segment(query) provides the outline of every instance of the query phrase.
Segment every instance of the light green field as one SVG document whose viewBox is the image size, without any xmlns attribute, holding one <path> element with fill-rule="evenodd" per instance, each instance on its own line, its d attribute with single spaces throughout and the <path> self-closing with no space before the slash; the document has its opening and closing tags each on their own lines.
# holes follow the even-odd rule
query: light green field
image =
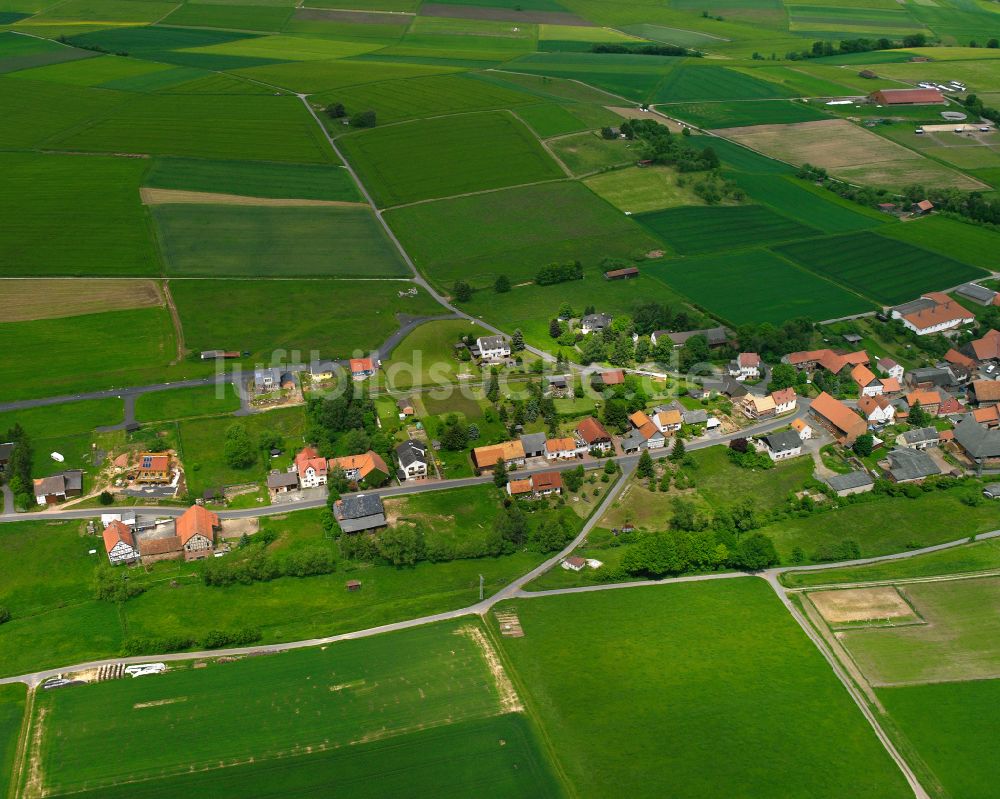
<svg viewBox="0 0 1000 799">
<path fill-rule="evenodd" d="M 995 614 L 983 613 L 984 608 L 995 607 L 1000 595 L 1000 579 L 993 577 L 907 584 L 900 588 L 926 624 L 841 631 L 840 640 L 871 683 L 877 686 L 991 678 L 1000 676 L 1000 632 Z"/>
<path fill-rule="evenodd" d="M 904 780 L 827 664 L 762 580 L 747 578 L 530 599 L 501 605 L 517 611 L 525 637 L 499 639 L 523 694 L 580 797 L 620 795 L 639 797 L 732 795 L 761 797 L 875 795 L 882 797 L 909 796 Z M 608 746 L 608 730 L 627 734 L 628 746 Z"/>
<path fill-rule="evenodd" d="M 563 173 L 524 125 L 507 113 L 491 112 L 419 121 L 382 128 L 341 138 L 340 144 L 381 207 L 520 184 L 562 178 Z"/>
<path fill-rule="evenodd" d="M 421 269 L 442 287 L 449 288 L 454 280 L 465 279 L 477 288 L 491 286 L 498 274 L 506 274 L 514 284 L 532 280 L 539 268 L 553 262 L 579 260 L 587 267 L 597 267 L 603 258 L 639 256 L 662 245 L 627 217 L 576 182 L 566 181 L 408 206 L 390 211 L 385 217 Z"/>
<path fill-rule="evenodd" d="M 122 401 L 116 397 L 96 400 L 86 400 L 65 404 L 44 406 L 0 413 L 0 436 L 15 424 L 19 424 L 32 439 L 53 438 L 76 435 L 93 431 L 95 427 L 119 424 L 123 419 L 123 408 Z"/>
<path fill-rule="evenodd" d="M 86 158 L 32 153 L 1 153 L 0 164 L 4 177 L 4 189 L 0 194 L 0 276 L 77 275 L 137 276 L 159 274 L 159 265 L 147 215 L 139 200 L 138 188 L 147 165 L 143 160 L 105 157 Z"/>
<path fill-rule="evenodd" d="M 416 64 L 399 61 L 380 62 L 367 59 L 351 61 L 321 61 L 268 64 L 237 70 L 236 74 L 297 90 L 321 93 L 311 99 L 317 104 L 325 106 L 336 101 L 337 90 L 361 84 L 393 81 L 399 79 L 433 75 L 458 71 L 459 67 L 446 65 Z"/>
<path fill-rule="evenodd" d="M 136 420 L 140 422 L 160 421 L 221 414 L 237 410 L 241 405 L 232 383 L 225 383 L 218 386 L 204 386 L 167 390 L 143 394 L 137 399 L 135 410 Z"/>
<path fill-rule="evenodd" d="M 455 356 L 454 346 L 460 336 L 469 335 L 475 337 L 491 335 L 486 329 L 464 320 L 444 320 L 422 324 L 405 337 L 393 351 L 391 357 L 383 360 L 382 370 L 385 374 L 387 384 L 394 388 L 404 389 L 417 385 L 453 382 L 458 374 L 474 374 L 478 371 L 471 362 L 460 362 Z"/>
<path fill-rule="evenodd" d="M 554 153 L 570 170 L 576 177 L 601 171 L 611 167 L 634 163 L 639 159 L 639 154 L 632 143 L 621 139 L 605 140 L 594 132 L 586 132 L 553 139 L 547 143 Z"/>
<path fill-rule="evenodd" d="M 215 4 L 188 2 L 178 7 L 163 20 L 164 24 L 185 27 L 204 27 L 256 31 L 280 31 L 293 12 L 290 7 L 256 5 Z"/>
<path fill-rule="evenodd" d="M 16 751 L 23 723 L 24 710 L 26 702 L 26 688 L 23 684 L 0 685 L 0 791 L 6 795 L 11 789 L 10 776 L 13 772 Z"/>
<path fill-rule="evenodd" d="M 704 201 L 693 190 L 690 185 L 679 186 L 679 174 L 669 167 L 655 167 L 645 168 L 633 167 L 592 176 L 584 181 L 585 185 L 601 197 L 623 211 L 638 213 L 685 205 L 705 205 Z"/>
<path fill-rule="evenodd" d="M 409 270 L 368 207 L 286 207 L 227 205 L 165 204 L 152 207 L 152 212 L 168 273 L 176 275 L 219 276 L 275 276 L 400 277 L 409 276 Z"/>
<path fill-rule="evenodd" d="M 467 630 L 472 621 L 430 626 L 386 636 L 241 661 L 235 664 L 214 664 L 203 670 L 180 670 L 154 680 L 118 681 L 39 697 L 39 713 L 45 713 L 45 730 L 40 753 L 47 789 L 53 793 L 115 785 L 125 779 L 162 779 L 202 770 L 251 762 L 272 761 L 272 773 L 283 759 L 409 735 L 419 730 L 490 718 L 503 712 L 502 701 L 481 647 Z M 516 778 L 500 775 L 502 796 L 523 796 L 536 780 L 544 796 L 556 793 L 554 778 L 528 737 L 514 742 L 519 754 L 514 767 L 524 772 Z M 475 753 L 465 752 L 470 761 L 452 777 L 422 772 L 423 779 L 456 788 L 472 778 L 483 779 L 482 766 L 497 764 L 494 757 L 476 763 Z M 125 723 L 137 733 L 123 744 L 125 759 L 94 758 L 99 741 Z M 166 725 L 178 731 L 177 744 L 150 748 L 142 742 L 147 734 Z M 179 742 L 193 736 L 205 739 L 197 759 Z M 226 712 L 239 701 L 242 713 Z"/>
<path fill-rule="evenodd" d="M 171 69 L 168 65 L 156 64 L 135 59 L 108 55 L 88 59 L 86 64 L 74 62 L 54 64 L 13 73 L 12 78 L 54 82 L 58 84 L 96 87 L 106 83 L 160 73 Z"/>
</svg>

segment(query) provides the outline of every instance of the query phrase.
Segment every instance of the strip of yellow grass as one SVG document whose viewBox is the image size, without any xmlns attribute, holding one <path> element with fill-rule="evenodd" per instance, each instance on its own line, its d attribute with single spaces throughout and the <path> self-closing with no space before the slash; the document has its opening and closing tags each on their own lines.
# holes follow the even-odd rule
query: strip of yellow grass
<svg viewBox="0 0 1000 799">
<path fill-rule="evenodd" d="M 55 279 L 0 279 L 0 295 L 5 299 L 0 305 L 0 323 L 64 317 L 163 305 L 163 298 L 157 283 L 153 280 L 135 279 L 122 279 L 59 278 Z"/>
<path fill-rule="evenodd" d="M 294 207 L 315 206 L 366 207 L 366 203 L 339 201 L 308 199 L 267 198 L 219 193 L 150 188 L 140 188 L 141 201 L 147 205 L 170 204 L 220 204 L 229 205 Z"/>
</svg>

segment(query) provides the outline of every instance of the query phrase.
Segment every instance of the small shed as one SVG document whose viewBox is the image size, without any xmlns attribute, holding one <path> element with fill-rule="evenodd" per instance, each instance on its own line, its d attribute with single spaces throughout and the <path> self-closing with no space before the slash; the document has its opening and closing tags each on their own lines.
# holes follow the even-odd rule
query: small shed
<svg viewBox="0 0 1000 799">
<path fill-rule="evenodd" d="M 362 588 L 362 583 L 358 580 L 352 579 L 347 581 L 345 585 L 346 589 L 350 592 L 358 591 Z"/>
</svg>

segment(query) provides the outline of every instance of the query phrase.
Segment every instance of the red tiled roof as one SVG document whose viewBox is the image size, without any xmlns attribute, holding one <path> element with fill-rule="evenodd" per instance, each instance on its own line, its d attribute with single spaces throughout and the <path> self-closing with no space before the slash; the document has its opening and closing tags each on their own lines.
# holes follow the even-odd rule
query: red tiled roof
<svg viewBox="0 0 1000 799">
<path fill-rule="evenodd" d="M 881 396 L 872 397 L 870 396 L 863 396 L 858 401 L 858 408 L 869 418 L 876 409 L 884 409 L 890 405 L 889 401 Z"/>
<path fill-rule="evenodd" d="M 920 402 L 921 406 L 925 409 L 929 406 L 939 406 L 941 401 L 940 394 L 936 391 L 917 389 L 907 395 L 906 400 L 908 406 L 912 407 L 916 402 Z"/>
<path fill-rule="evenodd" d="M 511 480 L 508 483 L 508 491 L 513 496 L 529 493 L 532 491 L 532 481 L 530 477 L 525 479 Z"/>
<path fill-rule="evenodd" d="M 798 398 L 795 389 L 792 387 L 788 387 L 771 393 L 771 398 L 776 405 L 782 405 L 793 402 Z"/>
<path fill-rule="evenodd" d="M 551 471 L 547 472 L 542 472 L 532 475 L 530 479 L 533 489 L 537 491 L 553 490 L 557 488 L 561 489 L 563 484 L 560 472 L 556 471 Z"/>
<path fill-rule="evenodd" d="M 866 387 L 878 380 L 874 374 L 864 365 L 858 364 L 852 369 L 851 374 L 852 379 L 862 388 Z"/>
<path fill-rule="evenodd" d="M 758 353 L 751 353 L 740 353 L 737 360 L 739 365 L 742 367 L 759 367 L 761 360 Z"/>
<path fill-rule="evenodd" d="M 844 433 L 849 438 L 855 438 L 865 432 L 867 428 L 865 422 L 847 406 L 824 391 L 811 402 L 811 410 L 829 422 Z"/>
<path fill-rule="evenodd" d="M 995 405 L 972 410 L 972 415 L 975 420 L 982 424 L 987 424 L 993 422 L 1000 422 L 1000 405 Z"/>
<path fill-rule="evenodd" d="M 218 514 L 208 510 L 201 505 L 190 506 L 184 514 L 177 518 L 175 530 L 183 547 L 193 536 L 200 534 L 214 542 L 214 529 L 220 526 Z"/>
<path fill-rule="evenodd" d="M 628 417 L 631 424 L 637 428 L 642 428 L 643 426 L 651 421 L 645 412 L 641 411 L 635 411 Z"/>
<path fill-rule="evenodd" d="M 939 104 L 946 101 L 940 91 L 936 89 L 915 88 L 913 89 L 886 89 L 877 91 L 872 95 L 876 101 L 889 105 L 900 104 Z"/>
<path fill-rule="evenodd" d="M 1000 359 L 1000 331 L 992 329 L 981 338 L 970 343 L 977 359 L 981 361 L 995 359 Z"/>
<path fill-rule="evenodd" d="M 610 435 L 601 423 L 593 417 L 587 417 L 580 422 L 576 429 L 585 442 L 590 445 L 600 441 L 610 441 Z"/>
<path fill-rule="evenodd" d="M 166 472 L 169 468 L 169 455 L 162 453 L 140 453 L 138 461 L 138 470 L 141 472 Z"/>
<path fill-rule="evenodd" d="M 972 382 L 971 387 L 977 402 L 988 401 L 1000 401 L 1000 381 L 990 380 L 976 380 Z"/>
<path fill-rule="evenodd" d="M 545 450 L 551 453 L 567 451 L 571 451 L 576 449 L 576 442 L 574 438 L 570 437 L 564 437 L 562 438 L 550 439 L 546 440 Z"/>
<path fill-rule="evenodd" d="M 319 474 L 326 474 L 327 470 L 327 462 L 325 458 L 321 458 L 315 448 L 308 446 L 302 449 L 296 456 L 294 462 L 298 474 L 303 475 L 311 467 Z"/>
<path fill-rule="evenodd" d="M 624 383 L 624 371 L 619 369 L 617 370 L 611 370 L 603 372 L 600 375 L 602 381 L 604 385 L 616 385 Z"/>
<path fill-rule="evenodd" d="M 371 450 L 363 454 L 354 455 L 331 459 L 329 463 L 331 468 L 340 468 L 345 471 L 358 469 L 358 479 L 363 480 L 373 471 L 377 470 L 389 475 L 389 471 L 381 456 Z"/>
<path fill-rule="evenodd" d="M 903 318 L 919 330 L 925 329 L 950 322 L 966 320 L 973 321 L 974 315 L 959 304 L 952 301 L 943 294 L 945 301 L 940 300 L 942 295 L 936 293 L 924 294 L 926 298 L 934 300 L 937 304 L 933 307 L 905 315 Z"/>
<path fill-rule="evenodd" d="M 119 542 L 124 542 L 133 549 L 135 549 L 135 542 L 133 534 L 130 528 L 120 520 L 114 520 L 103 530 L 103 539 L 107 553 L 109 554 Z"/>
<path fill-rule="evenodd" d="M 966 408 L 957 398 L 949 397 L 940 403 L 938 410 L 938 415 L 946 415 L 964 412 Z"/>
<path fill-rule="evenodd" d="M 372 358 L 359 358 L 357 359 L 350 359 L 350 370 L 352 374 L 374 371 L 374 366 Z"/>
<path fill-rule="evenodd" d="M 525 455 L 523 444 L 517 440 L 475 448 L 472 454 L 474 462 L 481 468 L 494 467 L 499 460 L 509 461 L 523 459 Z"/>
</svg>

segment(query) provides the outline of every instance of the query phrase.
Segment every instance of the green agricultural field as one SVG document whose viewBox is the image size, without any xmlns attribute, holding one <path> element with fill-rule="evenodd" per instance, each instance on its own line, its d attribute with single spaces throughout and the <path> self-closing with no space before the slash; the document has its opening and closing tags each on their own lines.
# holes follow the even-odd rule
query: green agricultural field
<svg viewBox="0 0 1000 799">
<path fill-rule="evenodd" d="M 48 139 L 46 147 L 78 151 L 121 152 L 194 157 L 313 163 L 328 163 L 336 160 L 318 125 L 298 98 L 286 96 L 244 95 L 211 96 L 194 94 L 180 95 L 159 94 L 136 97 L 85 125 Z"/>
<path fill-rule="evenodd" d="M 456 279 L 465 279 L 478 288 L 491 287 L 497 275 L 506 274 L 514 284 L 532 280 L 540 267 L 550 263 L 579 260 L 588 268 L 597 267 L 603 258 L 639 256 L 662 245 L 617 209 L 595 196 L 579 183 L 567 181 L 513 189 L 398 208 L 386 213 L 386 219 L 420 268 L 437 284 L 448 289 Z"/>
<path fill-rule="evenodd" d="M 783 86 L 723 67 L 722 66 L 682 66 L 669 72 L 649 99 L 655 103 L 704 101 L 709 100 L 748 100 L 789 97 L 792 93 Z"/>
<path fill-rule="evenodd" d="M 93 431 L 96 427 L 114 425 L 123 421 L 124 416 L 122 400 L 115 397 L 97 400 L 86 400 L 65 404 L 44 406 L 0 413 L 0 436 L 15 424 L 19 424 L 31 438 L 57 438 L 63 436 L 72 436 Z"/>
<path fill-rule="evenodd" d="M 185 27 L 209 27 L 239 30 L 268 31 L 279 31 L 291 15 L 291 7 L 283 6 L 218 4 L 187 2 L 164 19 L 164 24 Z"/>
<path fill-rule="evenodd" d="M 48 81 L 59 84 L 98 87 L 105 83 L 157 73 L 170 70 L 169 66 L 115 56 L 102 56 L 88 59 L 86 64 L 77 63 L 79 57 L 12 73 L 12 77 L 36 81 Z M 62 53 L 83 54 L 89 52 L 60 46 L 57 51 Z M 0 62 L 1 72 L 6 62 Z"/>
<path fill-rule="evenodd" d="M 0 685 L 0 795 L 8 796 L 12 790 L 11 779 L 15 763 L 15 757 L 24 719 L 27 688 L 22 684 Z"/>
<path fill-rule="evenodd" d="M 988 505 L 971 507 L 961 501 L 965 492 L 959 488 L 949 491 L 924 494 L 915 499 L 900 497 L 879 499 L 877 503 L 852 505 L 802 518 L 792 518 L 766 526 L 761 530 L 773 539 L 783 562 L 788 562 L 794 547 L 801 547 L 810 558 L 820 547 L 834 546 L 847 539 L 853 539 L 860 545 L 862 557 L 874 557 L 950 541 L 965 535 L 972 535 L 996 529 L 996 509 Z M 878 522 L 874 523 L 871 514 L 877 512 Z"/>
<path fill-rule="evenodd" d="M 895 579 L 967 573 L 1000 568 L 1000 539 L 987 539 L 937 552 L 929 553 L 906 559 L 862 566 L 827 569 L 815 571 L 786 571 L 781 578 L 782 583 L 789 587 L 807 587 L 821 585 L 875 581 L 890 581 Z"/>
<path fill-rule="evenodd" d="M 612 167 L 635 163 L 639 156 L 632 142 L 620 139 L 605 140 L 596 132 L 587 132 L 551 139 L 546 143 L 559 160 L 576 176 L 587 175 Z"/>
<path fill-rule="evenodd" d="M 825 661 L 762 580 L 744 578 L 683 585 L 667 585 L 525 600 L 501 605 L 517 611 L 525 637 L 500 639 L 528 708 L 538 721 L 570 781 L 581 797 L 605 797 L 618 794 L 639 797 L 723 795 L 765 797 L 909 796 L 904 780 Z M 628 746 L 610 746 L 608 735 L 613 729 L 627 734 Z"/>
<path fill-rule="evenodd" d="M 181 419 L 199 416 L 208 416 L 229 413 L 240 408 L 240 401 L 232 384 L 226 383 L 217 386 L 201 386 L 160 391 L 143 394 L 137 398 L 135 410 L 136 420 L 140 422 L 148 422 Z"/>
<path fill-rule="evenodd" d="M 464 75 L 438 75 L 427 77 L 412 77 L 400 80 L 361 84 L 327 92 L 318 100 L 343 103 L 349 114 L 369 109 L 375 110 L 380 124 L 402 121 L 415 118 L 484 110 L 515 108 L 538 101 L 532 95 L 499 86 Z M 339 133 L 340 121 L 333 120 L 329 124 L 334 133 Z"/>
<path fill-rule="evenodd" d="M 879 231 L 885 236 L 950 257 L 959 258 L 966 263 L 992 271 L 996 268 L 996 255 L 1000 248 L 1000 234 L 988 228 L 939 215 L 933 215 L 922 219 L 910 221 L 905 224 L 888 226 Z"/>
<path fill-rule="evenodd" d="M 815 228 L 795 221 L 759 205 L 699 208 L 677 208 L 635 215 L 636 220 L 681 254 L 690 255 L 811 237 L 820 234 Z"/>
<path fill-rule="evenodd" d="M 818 188 L 806 181 L 787 176 L 768 174 L 734 173 L 729 176 L 756 201 L 765 204 L 780 213 L 814 227 L 826 233 L 844 233 L 878 227 L 886 223 L 886 216 L 866 207 L 843 200 L 833 193 Z"/>
<path fill-rule="evenodd" d="M 454 791 L 463 796 L 475 792 L 488 783 L 491 797 L 499 799 L 531 799 L 563 796 L 526 717 L 516 713 L 489 718 L 457 722 L 352 746 L 204 772 L 161 779 L 143 786 L 143 799 L 170 799 L 177 796 L 240 796 L 252 791 L 255 796 L 274 795 L 296 799 L 348 789 L 352 796 L 367 799 L 378 799 L 388 793 L 431 799 Z M 122 784 L 64 795 L 80 799 L 123 799 L 136 796 L 136 785 Z M 448 751 L 449 768 L 441 769 L 438 753 Z"/>
<path fill-rule="evenodd" d="M 387 385 L 394 389 L 406 389 L 412 386 L 455 382 L 458 374 L 476 374 L 478 370 L 471 361 L 459 362 L 454 346 L 461 336 L 470 335 L 474 337 L 490 335 L 486 328 L 458 319 L 430 322 L 419 326 L 405 337 L 393 351 L 390 358 L 384 358 L 382 367 Z"/>
<path fill-rule="evenodd" d="M 994 679 L 931 684 L 898 688 L 881 688 L 876 693 L 893 720 L 935 776 L 952 796 L 985 799 L 994 795 L 1000 772 L 997 761 L 989 745 L 1000 733 L 997 714 L 983 710 L 994 707 L 1000 699 L 1000 680 Z"/>
<path fill-rule="evenodd" d="M 0 276 L 75 275 L 139 276 L 158 274 L 160 270 L 147 215 L 139 201 L 138 188 L 147 164 L 140 160 L 104 157 L 83 158 L 33 153 L 1 153 L 0 164 L 4 177 L 4 191 L 0 193 Z"/>
<path fill-rule="evenodd" d="M 165 367 L 177 356 L 175 337 L 169 313 L 164 307 L 117 311 L 113 314 L 97 314 L 26 322 L 0 323 L 0 340 L 5 341 L 5 352 L 18 352 L 19 360 L 8 358 L 0 362 L 0 380 L 6 385 L 5 398 L 10 400 L 67 394 L 122 385 L 158 382 L 166 377 Z M 45 363 L 46 369 L 25 371 L 24 361 Z"/>
<path fill-rule="evenodd" d="M 340 143 L 380 207 L 433 198 L 560 178 L 563 173 L 524 125 L 509 113 L 491 112 L 425 120 L 382 128 L 341 138 Z"/>
<path fill-rule="evenodd" d="M 908 583 L 900 588 L 925 624 L 840 631 L 838 638 L 871 684 L 877 686 L 994 678 L 1000 675 L 1000 625 L 995 614 L 983 613 L 983 608 L 996 606 L 1000 593 L 1000 579 L 992 577 L 918 583 Z"/>
<path fill-rule="evenodd" d="M 38 755 L 48 791 L 53 793 L 98 788 L 135 778 L 162 779 L 226 765 L 271 762 L 270 781 L 284 758 L 295 757 L 283 771 L 308 762 L 303 756 L 394 738 L 406 745 L 416 730 L 489 719 L 510 710 L 512 701 L 491 673 L 487 661 L 486 640 L 471 621 L 461 621 L 321 647 L 209 666 L 204 670 L 179 670 L 155 680 L 113 682 L 39 697 L 38 713 L 45 713 L 45 732 Z M 535 795 L 529 788 L 537 779 L 545 795 L 558 795 L 554 780 L 525 724 L 514 741 L 518 778 L 499 776 L 506 796 Z M 480 744 L 460 748 L 473 760 L 445 776 L 439 770 L 436 778 L 419 764 L 442 739 L 432 734 L 422 741 L 423 757 L 404 750 L 401 766 L 460 793 L 459 784 L 490 779 L 482 770 L 498 763 L 498 758 L 475 759 Z M 137 734 L 127 737 L 123 759 L 95 759 L 96 742 L 126 722 Z M 166 726 L 176 729 L 178 744 L 150 748 L 143 743 L 146 733 Z M 348 774 L 359 780 L 379 761 L 376 756 L 359 765 L 360 753 L 344 762 Z M 195 734 L 206 739 L 196 760 L 179 741 Z M 244 710 L 239 715 L 224 711 L 236 700 Z M 402 782 L 413 775 L 390 772 L 390 779 Z M 253 769 L 244 775 L 243 784 L 255 775 Z M 73 756 L 63 750 L 71 745 Z"/>
<path fill-rule="evenodd" d="M 512 71 L 580 81 L 615 95 L 637 101 L 648 99 L 663 79 L 680 60 L 676 58 L 651 58 L 647 56 L 634 55 L 581 53 L 535 53 L 518 58 L 506 65 Z M 657 101 L 665 102 L 667 98 L 661 98 Z"/>
<path fill-rule="evenodd" d="M 536 134 L 542 138 L 568 134 L 584 130 L 592 126 L 574 114 L 573 107 L 551 103 L 523 107 L 517 110 L 518 116 L 529 125 Z M 615 121 L 615 115 L 608 112 L 607 120 L 609 124 Z"/>
<path fill-rule="evenodd" d="M 193 276 L 282 276 L 409 277 L 409 269 L 368 207 L 288 207 L 184 204 L 154 205 L 152 211 L 168 274 Z"/>
<path fill-rule="evenodd" d="M 392 281 L 295 281 L 176 280 L 171 282 L 171 288 L 184 328 L 186 345 L 191 350 L 221 349 L 252 352 L 247 363 L 269 362 L 275 350 L 298 351 L 307 362 L 314 352 L 321 358 L 353 357 L 356 351 L 371 352 L 399 327 L 395 313 L 419 316 L 443 313 L 444 309 L 422 289 L 417 296 L 400 298 L 398 292 L 410 288 L 407 283 Z M 293 313 L 260 313 L 266 307 L 297 310 Z"/>
<path fill-rule="evenodd" d="M 768 322 L 779 324 L 791 318 L 803 317 L 819 321 L 870 311 L 874 306 L 863 298 L 797 267 L 765 250 L 754 249 L 736 254 L 720 254 L 661 262 L 646 268 L 650 274 L 689 298 L 697 305 L 736 325 L 754 322 Z"/>
<path fill-rule="evenodd" d="M 733 127 L 760 124 L 789 123 L 808 121 L 826 118 L 826 116 L 811 106 L 799 102 L 785 101 L 741 101 L 739 102 L 708 102 L 664 105 L 660 109 L 665 113 L 706 129 Z"/>
<path fill-rule="evenodd" d="M 346 169 L 336 167 L 288 164 L 269 162 L 244 162 L 170 158 L 156 158 L 143 181 L 144 186 L 155 188 L 222 193 L 255 197 L 323 200 L 353 202 L 360 201 L 361 195 Z"/>
<path fill-rule="evenodd" d="M 22 36 L 9 31 L 0 33 L 0 74 L 10 73 L 20 70 L 27 70 L 32 68 L 78 60 L 84 58 L 91 58 L 97 55 L 86 51 L 68 48 L 46 39 Z M 5 15 L 13 12 L 0 11 L 0 24 L 4 25 L 19 21 L 16 19 L 5 19 Z M 17 17 L 22 16 L 14 12 Z"/>
<path fill-rule="evenodd" d="M 808 269 L 886 304 L 894 304 L 915 298 L 923 292 L 945 288 L 983 276 L 983 270 L 909 244 L 868 232 L 860 232 L 819 241 L 788 244 L 775 248 L 777 252 L 798 262 Z"/>
<path fill-rule="evenodd" d="M 335 101 L 335 96 L 340 89 L 368 83 L 391 82 L 401 79 L 441 74 L 459 71 L 459 67 L 449 65 L 410 63 L 403 61 L 391 61 L 383 62 L 360 58 L 355 60 L 313 61 L 309 62 L 275 63 L 237 70 L 235 74 L 300 91 L 318 93 L 310 101 L 324 106 Z"/>
<path fill-rule="evenodd" d="M 676 170 L 668 167 L 632 167 L 594 175 L 584 181 L 586 186 L 620 210 L 631 213 L 642 213 L 671 207 L 705 205 L 704 201 L 694 192 L 687 178 L 683 178 Z"/>
</svg>

